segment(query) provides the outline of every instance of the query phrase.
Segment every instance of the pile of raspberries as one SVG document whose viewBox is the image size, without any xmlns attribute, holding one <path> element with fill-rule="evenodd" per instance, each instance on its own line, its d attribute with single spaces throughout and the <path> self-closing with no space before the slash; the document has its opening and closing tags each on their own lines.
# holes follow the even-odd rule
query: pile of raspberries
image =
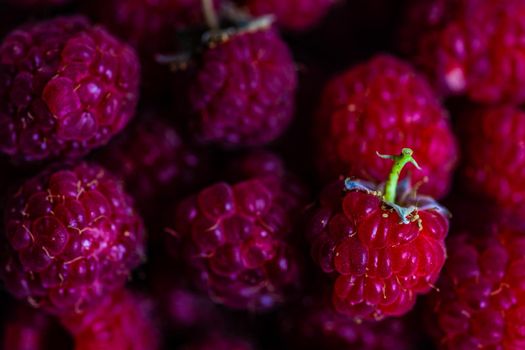
<svg viewBox="0 0 525 350">
<path fill-rule="evenodd" d="M 0 0 L 0 349 L 13 350 L 471 350 L 525 350 L 525 44 L 525 0 Z"/>
</svg>

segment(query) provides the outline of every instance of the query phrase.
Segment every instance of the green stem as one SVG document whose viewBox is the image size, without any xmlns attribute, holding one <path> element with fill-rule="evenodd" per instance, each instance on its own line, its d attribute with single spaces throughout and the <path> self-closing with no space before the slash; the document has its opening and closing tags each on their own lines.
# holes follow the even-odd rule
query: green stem
<svg viewBox="0 0 525 350">
<path fill-rule="evenodd" d="M 397 185 L 399 180 L 399 176 L 402 170 L 407 163 L 412 163 L 417 169 L 421 169 L 413 157 L 412 158 L 413 152 L 410 148 L 403 148 L 401 155 L 382 155 L 377 153 L 379 157 L 386 159 L 392 159 L 394 162 L 388 179 L 386 183 L 383 198 L 385 202 L 391 203 L 395 203 L 397 189 Z"/>
</svg>

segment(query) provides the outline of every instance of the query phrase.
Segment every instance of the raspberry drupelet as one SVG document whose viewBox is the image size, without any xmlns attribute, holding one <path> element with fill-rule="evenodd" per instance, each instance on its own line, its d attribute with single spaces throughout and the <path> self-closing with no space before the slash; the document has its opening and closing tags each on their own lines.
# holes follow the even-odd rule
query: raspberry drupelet
<svg viewBox="0 0 525 350">
<path fill-rule="evenodd" d="M 320 146 L 317 156 L 318 172 L 324 180 L 334 181 L 340 175 L 355 176 L 367 181 L 380 182 L 388 175 L 388 165 L 375 156 L 375 152 L 388 153 L 396 152 L 405 145 L 418 150 L 418 156 L 422 171 L 413 174 L 414 184 L 421 183 L 420 192 L 439 198 L 447 194 L 458 156 L 457 145 L 449 122 L 447 113 L 423 77 L 418 75 L 409 65 L 398 59 L 385 55 L 379 55 L 369 61 L 359 65 L 336 77 L 325 87 L 316 120 L 316 135 Z"/>
<path fill-rule="evenodd" d="M 404 149 L 400 156 L 382 156 L 394 159 L 394 164 L 387 184 L 377 186 L 369 183 L 347 179 L 344 184 L 339 182 L 327 187 L 321 196 L 320 205 L 312 214 L 309 226 L 308 238 L 311 243 L 312 256 L 323 272 L 334 278 L 332 297 L 335 309 L 339 312 L 358 319 L 379 319 L 390 316 L 402 316 L 412 309 L 418 295 L 427 293 L 433 286 L 438 277 L 446 257 L 444 240 L 448 232 L 448 219 L 443 210 L 432 198 L 416 195 L 404 181 L 398 190 L 397 185 L 400 171 L 407 162 L 415 163 L 410 149 Z"/>
<path fill-rule="evenodd" d="M 266 16 L 249 24 L 245 27 L 221 31 L 211 31 L 197 70 L 196 76 L 190 88 L 190 101 L 193 117 L 190 121 L 198 139 L 205 143 L 211 143 L 227 148 L 236 148 L 263 145 L 272 141 L 282 134 L 292 119 L 297 83 L 297 73 L 290 51 Z"/>
<path fill-rule="evenodd" d="M 218 183 L 204 189 L 194 196 L 188 198 L 179 205 L 176 218 L 177 234 L 181 236 L 184 248 L 184 259 L 190 270 L 193 277 L 215 302 L 234 308 L 255 311 L 269 310 L 286 300 L 287 296 L 300 284 L 300 260 L 297 251 L 292 243 L 292 235 L 298 214 L 303 204 L 303 199 L 293 190 L 296 186 L 275 175 L 264 175 L 233 184 Z"/>
<path fill-rule="evenodd" d="M 9 197 L 5 215 L 4 233 L 0 238 L 2 245 L 0 252 L 0 277 L 11 294 L 20 299 L 25 299 L 34 306 L 55 314 L 76 312 L 81 313 L 97 303 L 109 293 L 122 287 L 129 277 L 130 271 L 142 262 L 144 255 L 144 241 L 145 235 L 141 219 L 133 208 L 131 198 L 125 193 L 121 182 L 101 167 L 86 163 L 72 166 L 68 165 L 55 169 L 49 169 L 26 181 L 17 192 Z"/>
<path fill-rule="evenodd" d="M 0 151 L 19 161 L 29 162 L 61 157 L 72 158 L 82 156 L 92 149 L 105 144 L 126 125 L 134 114 L 138 97 L 139 73 L 140 68 L 136 54 L 131 48 L 120 42 L 103 29 L 92 25 L 84 17 L 60 17 L 51 20 L 23 25 L 6 36 L 0 46 Z"/>
<path fill-rule="evenodd" d="M 449 256 L 438 284 L 438 290 L 431 295 L 428 309 L 430 332 L 434 337 L 439 349 L 447 350 L 480 349 L 523 349 L 525 345 L 525 334 L 523 330 L 523 321 L 525 313 L 525 277 L 524 273 L 525 239 L 523 227 L 516 228 L 500 220 L 481 231 L 463 231 L 451 237 L 447 244 Z"/>
</svg>

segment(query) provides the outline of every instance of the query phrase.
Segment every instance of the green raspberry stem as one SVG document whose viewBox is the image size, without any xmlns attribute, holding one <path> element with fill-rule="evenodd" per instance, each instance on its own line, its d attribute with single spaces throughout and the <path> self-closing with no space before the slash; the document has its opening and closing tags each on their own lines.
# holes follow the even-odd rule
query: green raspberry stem
<svg viewBox="0 0 525 350">
<path fill-rule="evenodd" d="M 413 150 L 409 148 L 403 148 L 400 155 L 384 155 L 377 153 L 378 156 L 385 159 L 392 159 L 394 162 L 387 181 L 385 187 L 383 198 L 384 201 L 390 203 L 395 203 L 398 183 L 400 174 L 402 170 L 407 163 L 412 163 L 417 169 L 421 169 L 413 157 Z"/>
</svg>

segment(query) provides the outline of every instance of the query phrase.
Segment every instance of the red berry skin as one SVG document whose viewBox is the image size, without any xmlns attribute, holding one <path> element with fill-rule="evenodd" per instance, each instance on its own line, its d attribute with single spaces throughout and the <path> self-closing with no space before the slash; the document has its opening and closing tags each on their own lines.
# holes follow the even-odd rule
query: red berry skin
<svg viewBox="0 0 525 350">
<path fill-rule="evenodd" d="M 444 240 L 448 232 L 448 219 L 441 213 L 434 209 L 419 210 L 412 214 L 411 221 L 407 224 L 402 223 L 397 213 L 387 206 L 376 194 L 359 191 L 352 191 L 341 194 L 343 186 L 340 182 L 327 187 L 321 196 L 320 205 L 311 215 L 308 235 L 312 256 L 323 272 L 333 277 L 333 286 L 332 298 L 335 309 L 339 312 L 358 319 L 379 319 L 390 316 L 402 316 L 412 309 L 418 295 L 428 293 L 438 277 L 446 257 L 446 253 Z"/>
<path fill-rule="evenodd" d="M 525 176 L 525 158 L 521 147 L 525 141 L 525 112 L 515 107 L 509 106 L 496 106 L 492 107 L 473 108 L 464 114 L 460 123 L 463 129 L 464 151 L 464 164 L 462 170 L 463 183 L 470 191 L 487 199 L 506 211 L 521 215 L 525 212 L 525 184 L 523 180 Z"/>
<path fill-rule="evenodd" d="M 511 228 L 498 222 L 489 232 L 463 232 L 451 237 L 447 243 L 449 256 L 438 285 L 439 291 L 434 292 L 430 300 L 428 313 L 431 317 L 431 330 L 440 349 L 460 350 L 467 349 L 521 349 L 525 347 L 525 334 L 523 330 L 523 313 L 525 309 L 525 279 L 523 275 L 523 269 L 525 249 L 525 237 L 522 229 Z"/>
<path fill-rule="evenodd" d="M 75 315 L 65 318 L 61 320 L 70 330 L 74 336 L 75 342 L 75 350 L 98 350 L 102 349 L 125 350 L 155 350 L 160 349 L 158 330 L 153 317 L 153 304 L 146 298 L 123 289 L 110 296 L 97 308 L 81 316 Z"/>
<path fill-rule="evenodd" d="M 261 16 L 270 14 L 275 16 L 279 26 L 285 29 L 293 31 L 304 31 L 312 28 L 321 21 L 335 3 L 335 0 L 291 0 L 287 1 L 271 0 L 246 0 L 242 2 L 253 16 Z"/>
<path fill-rule="evenodd" d="M 414 337 L 410 332 L 407 322 L 403 319 L 394 318 L 378 321 L 371 321 L 357 322 L 350 317 L 336 313 L 329 305 L 310 303 L 303 305 L 299 310 L 291 311 L 281 323 L 281 327 L 286 338 L 290 339 L 290 348 L 299 349 L 322 349 L 331 350 L 348 349 L 371 350 L 405 350 L 414 349 L 412 341 Z"/>
<path fill-rule="evenodd" d="M 25 25 L 16 29 L 6 36 L 0 46 L 0 151 L 19 161 L 36 161 L 59 157 L 72 158 L 82 156 L 92 149 L 103 145 L 124 127 L 134 114 L 138 97 L 139 75 L 139 64 L 135 51 L 117 40 L 100 27 L 94 26 L 82 17 L 59 17 L 54 19 Z"/>
<path fill-rule="evenodd" d="M 172 126 L 154 113 L 146 113 L 145 118 L 138 122 L 133 124 L 117 139 L 105 148 L 96 156 L 96 160 L 115 175 L 124 180 L 126 189 L 133 197 L 142 214 L 147 218 L 157 219 L 159 209 L 156 205 L 160 202 L 168 203 L 174 199 L 188 194 L 204 181 L 208 170 L 206 165 L 207 159 L 205 153 L 188 144 Z"/>
<path fill-rule="evenodd" d="M 46 350 L 50 349 L 63 350 L 67 350 L 72 348 L 72 340 L 66 332 L 55 319 L 39 311 L 22 304 L 14 306 L 16 307 L 9 312 L 4 326 L 3 335 L 2 349 L 17 350 Z"/>
<path fill-rule="evenodd" d="M 525 25 L 522 19 L 525 14 L 525 5 L 523 1 L 509 0 L 500 1 L 496 0 L 465 0 L 455 1 L 434 0 L 430 1 L 418 2 L 420 18 L 428 18 L 432 23 L 407 23 L 407 31 L 417 33 L 412 40 L 416 45 L 414 60 L 428 75 L 444 95 L 465 95 L 475 102 L 495 104 L 502 103 L 520 104 L 525 102 L 525 72 L 515 68 L 525 63 L 524 50 L 519 41 L 525 32 Z M 423 26 L 428 30 L 418 31 Z"/>
<path fill-rule="evenodd" d="M 228 148 L 234 148 L 263 145 L 274 140 L 281 135 L 291 121 L 294 111 L 294 105 L 297 77 L 295 66 L 289 49 L 273 28 L 262 28 L 257 30 L 232 35 L 223 42 L 213 44 L 202 54 L 202 61 L 190 90 L 190 103 L 195 114 L 193 127 L 199 140 L 204 143 L 211 143 Z"/>
<path fill-rule="evenodd" d="M 409 65 L 391 56 L 380 55 L 367 62 L 357 66 L 334 78 L 325 88 L 317 118 L 316 133 L 319 141 L 318 170 L 324 180 L 336 180 L 340 175 L 353 176 L 379 183 L 388 177 L 391 164 L 376 156 L 376 152 L 383 154 L 394 154 L 404 147 L 409 147 L 416 150 L 421 171 L 410 173 L 413 183 L 423 183 L 418 192 L 431 195 L 437 198 L 443 197 L 449 190 L 452 174 L 457 162 L 458 152 L 457 147 L 446 112 L 424 79 L 417 74 Z"/>
<path fill-rule="evenodd" d="M 121 182 L 101 167 L 85 163 L 72 166 L 65 166 L 57 170 L 46 170 L 24 183 L 18 191 L 9 197 L 5 215 L 5 236 L 0 237 L 3 243 L 0 259 L 0 277 L 11 294 L 20 299 L 26 299 L 33 305 L 55 314 L 76 312 L 81 313 L 98 303 L 108 293 L 122 287 L 129 277 L 129 272 L 143 260 L 145 235 L 141 219 L 134 210 L 131 199 L 124 191 Z"/>
<path fill-rule="evenodd" d="M 301 199 L 287 189 L 288 184 L 278 177 L 269 175 L 229 185 L 225 183 L 218 183 L 204 189 L 197 194 L 183 201 L 177 209 L 176 223 L 177 233 L 182 237 L 184 249 L 183 256 L 191 272 L 190 276 L 205 290 L 214 301 L 236 309 L 247 309 L 253 311 L 264 311 L 272 309 L 283 301 L 300 283 L 300 260 L 298 254 L 291 241 L 291 236 L 299 210 L 303 204 Z"/>
</svg>

